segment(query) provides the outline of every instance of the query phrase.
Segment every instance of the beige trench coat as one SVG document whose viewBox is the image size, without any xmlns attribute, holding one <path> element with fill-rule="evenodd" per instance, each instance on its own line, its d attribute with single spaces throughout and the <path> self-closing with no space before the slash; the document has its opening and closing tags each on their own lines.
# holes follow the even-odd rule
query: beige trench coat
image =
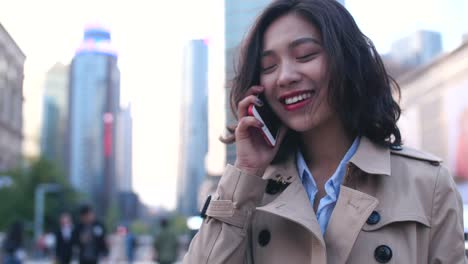
<svg viewBox="0 0 468 264">
<path fill-rule="evenodd" d="M 394 150 L 377 146 L 363 137 L 357 151 L 348 164 L 347 171 L 337 203 L 323 237 L 313 209 L 309 201 L 296 169 L 295 156 L 281 164 L 270 166 L 262 178 L 246 174 L 228 165 L 220 181 L 216 194 L 209 204 L 206 217 L 200 230 L 193 240 L 183 262 L 187 264 L 247 263 L 292 264 L 354 263 L 358 264 L 381 263 L 413 264 L 420 263 L 444 263 L 448 264 L 465 263 L 462 202 L 453 180 L 445 167 L 440 165 L 441 160 L 429 154 L 406 148 Z"/>
</svg>

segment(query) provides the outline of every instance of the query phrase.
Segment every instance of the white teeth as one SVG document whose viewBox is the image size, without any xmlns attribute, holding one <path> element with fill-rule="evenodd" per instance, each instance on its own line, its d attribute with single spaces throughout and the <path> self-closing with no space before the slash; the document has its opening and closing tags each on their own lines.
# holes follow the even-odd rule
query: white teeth
<svg viewBox="0 0 468 264">
<path fill-rule="evenodd" d="M 312 97 L 312 94 L 310 93 L 307 93 L 303 94 L 296 96 L 285 99 L 285 103 L 288 105 L 296 103 Z"/>
</svg>

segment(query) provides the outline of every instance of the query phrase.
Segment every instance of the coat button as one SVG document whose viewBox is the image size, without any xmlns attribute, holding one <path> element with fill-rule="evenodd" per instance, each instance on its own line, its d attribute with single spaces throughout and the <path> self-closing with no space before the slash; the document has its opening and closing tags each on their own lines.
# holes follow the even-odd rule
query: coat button
<svg viewBox="0 0 468 264">
<path fill-rule="evenodd" d="M 374 210 L 368 218 L 366 222 L 369 225 L 373 225 L 377 224 L 380 220 L 381 218 L 379 213 L 375 211 Z"/>
<path fill-rule="evenodd" d="M 391 248 L 386 245 L 381 245 L 376 248 L 374 254 L 375 259 L 380 263 L 386 263 L 390 261 L 393 255 L 392 252 Z"/>
<path fill-rule="evenodd" d="M 262 247 L 266 246 L 269 242 L 271 238 L 271 235 L 269 231 L 265 229 L 259 233 L 258 240 L 258 242 Z"/>
</svg>

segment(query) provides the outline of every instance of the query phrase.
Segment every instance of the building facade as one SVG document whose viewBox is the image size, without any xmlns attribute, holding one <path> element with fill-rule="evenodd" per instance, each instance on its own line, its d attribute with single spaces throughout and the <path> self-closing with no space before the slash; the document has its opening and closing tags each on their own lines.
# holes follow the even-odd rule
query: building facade
<svg viewBox="0 0 468 264">
<path fill-rule="evenodd" d="M 47 73 L 44 85 L 43 112 L 41 135 L 41 156 L 52 162 L 62 170 L 66 168 L 65 158 L 67 150 L 66 138 L 68 121 L 68 111 L 69 71 L 69 67 L 60 63 L 56 63 Z"/>
<path fill-rule="evenodd" d="M 225 56 L 226 96 L 225 102 L 226 116 L 226 125 L 228 126 L 238 123 L 232 113 L 229 98 L 231 83 L 232 78 L 233 80 L 235 66 L 237 62 L 239 48 L 243 39 L 259 14 L 272 0 L 258 0 L 254 1 L 248 0 L 238 0 L 234 1 L 230 0 L 225 0 Z M 236 151 L 234 143 L 226 146 L 226 163 L 233 164 L 236 158 Z"/>
<path fill-rule="evenodd" d="M 432 62 L 402 76 L 397 80 L 402 90 L 402 97 L 401 104 L 403 113 L 399 123 L 405 144 L 430 152 L 442 158 L 450 171 L 458 182 L 468 181 L 468 70 L 468 43 L 466 42 L 457 49 L 436 59 Z"/>
<path fill-rule="evenodd" d="M 97 211 L 103 213 L 108 209 L 111 200 L 116 197 L 116 122 L 120 107 L 120 74 L 117 64 L 117 53 L 111 45 L 111 36 L 108 30 L 99 26 L 89 26 L 85 31 L 84 38 L 72 61 L 70 75 L 69 108 L 69 131 L 68 140 L 69 144 L 68 169 L 70 181 L 76 189 L 88 195 L 89 199 L 96 202 Z"/>
<path fill-rule="evenodd" d="M 22 153 L 23 131 L 23 89 L 24 69 L 25 55 L 21 50 L 17 44 L 2 25 L 0 23 L 0 154 L 0 172 L 12 169 L 20 164 Z"/>
<path fill-rule="evenodd" d="M 179 171 L 177 187 L 177 208 L 180 213 L 187 216 L 198 215 L 198 211 L 197 200 L 199 188 L 203 181 L 206 174 L 205 163 L 205 159 L 208 149 L 208 52 L 208 46 L 206 40 L 192 40 L 185 49 L 184 62 L 183 91 L 182 93 L 183 99 L 181 107 L 181 139 L 179 149 Z"/>
</svg>

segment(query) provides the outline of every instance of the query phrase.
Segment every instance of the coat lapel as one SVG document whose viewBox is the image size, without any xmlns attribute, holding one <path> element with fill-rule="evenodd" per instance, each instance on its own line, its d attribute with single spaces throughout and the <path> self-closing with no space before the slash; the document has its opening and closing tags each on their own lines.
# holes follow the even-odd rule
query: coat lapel
<svg viewBox="0 0 468 264">
<path fill-rule="evenodd" d="M 360 231 L 371 213 L 376 207 L 378 203 L 378 199 L 369 195 L 345 186 L 341 186 L 340 194 L 336 205 L 331 216 L 325 235 L 326 246 L 327 250 L 327 257 L 328 263 L 346 263 L 352 248 Z"/>
<path fill-rule="evenodd" d="M 265 206 L 257 207 L 257 210 L 272 214 L 289 220 L 305 228 L 315 238 L 314 240 L 318 243 L 312 243 L 311 254 L 313 256 L 312 263 L 326 263 L 326 254 L 325 243 L 315 214 L 311 206 L 301 181 L 296 179 L 273 201 Z"/>
<path fill-rule="evenodd" d="M 287 161 L 281 164 L 270 166 L 263 177 L 265 179 L 273 179 L 281 181 L 285 180 L 290 185 L 271 202 L 263 206 L 257 207 L 257 210 L 278 216 L 289 220 L 305 228 L 315 239 L 318 243 L 313 243 L 312 248 L 314 258 L 312 263 L 326 263 L 326 255 L 325 242 L 315 214 L 298 174 L 295 162 L 295 157 L 293 154 Z"/>
<path fill-rule="evenodd" d="M 327 249 L 327 255 L 328 263 L 346 263 L 358 235 L 369 216 L 379 203 L 378 199 L 372 196 L 373 191 L 366 186 L 362 186 L 357 190 L 357 182 L 361 181 L 364 174 L 376 177 L 382 176 L 386 177 L 391 175 L 391 171 L 390 150 L 386 147 L 378 146 L 365 137 L 361 137 L 360 144 L 356 152 L 349 162 L 347 171 L 349 174 L 345 176 L 344 182 L 341 186 L 340 193 L 325 233 L 325 238 Z M 350 174 L 350 164 L 352 169 Z"/>
<path fill-rule="evenodd" d="M 323 246 L 326 246 L 315 214 L 302 184 L 299 180 L 294 180 L 273 202 L 257 208 L 257 210 L 277 215 L 296 223 L 302 226 L 312 233 Z"/>
</svg>

